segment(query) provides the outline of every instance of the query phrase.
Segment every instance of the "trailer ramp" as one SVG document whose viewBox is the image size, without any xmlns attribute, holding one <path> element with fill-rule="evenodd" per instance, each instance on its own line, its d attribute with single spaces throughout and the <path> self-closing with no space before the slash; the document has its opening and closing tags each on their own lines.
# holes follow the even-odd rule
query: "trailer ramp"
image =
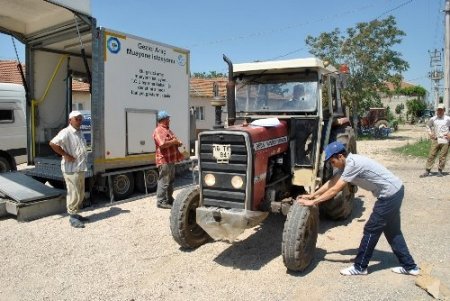
<svg viewBox="0 0 450 301">
<path fill-rule="evenodd" d="M 19 172 L 0 173 L 0 217 L 8 214 L 15 215 L 18 221 L 27 221 L 54 214 L 63 212 L 65 209 L 65 191 L 53 188 L 45 185 L 29 176 Z"/>
</svg>

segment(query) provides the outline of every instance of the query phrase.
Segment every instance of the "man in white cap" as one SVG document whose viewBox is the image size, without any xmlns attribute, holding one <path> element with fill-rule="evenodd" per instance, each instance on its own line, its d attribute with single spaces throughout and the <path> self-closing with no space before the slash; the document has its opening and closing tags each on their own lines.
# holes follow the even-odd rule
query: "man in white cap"
<svg viewBox="0 0 450 301">
<path fill-rule="evenodd" d="M 170 129 L 170 115 L 164 110 L 158 112 L 157 117 L 158 124 L 153 133 L 153 137 L 156 148 L 156 164 L 159 171 L 159 175 L 157 189 L 157 208 L 171 209 L 173 200 L 173 188 L 175 177 L 175 163 L 183 159 L 183 155 L 179 152 L 178 147 L 182 146 L 182 143 Z"/>
<path fill-rule="evenodd" d="M 443 177 L 443 169 L 444 169 L 449 148 L 450 134 L 450 117 L 445 114 L 445 108 L 444 104 L 438 104 L 436 111 L 436 116 L 434 116 L 428 121 L 427 126 L 428 133 L 431 140 L 431 145 L 428 157 L 425 168 L 425 172 L 419 176 L 422 178 L 431 175 L 431 169 L 433 166 L 436 158 L 439 153 L 438 172 L 437 177 Z"/>
<path fill-rule="evenodd" d="M 85 140 L 80 129 L 83 118 L 81 112 L 77 111 L 72 111 L 69 115 L 69 125 L 58 133 L 49 143 L 51 147 L 58 155 L 62 156 L 61 167 L 66 184 L 67 194 L 66 201 L 67 211 L 70 216 L 69 220 L 72 227 L 79 228 L 84 228 L 84 221 L 87 221 L 88 219 L 78 214 L 84 200 L 85 190 L 85 173 L 87 170 L 87 149 Z"/>
</svg>

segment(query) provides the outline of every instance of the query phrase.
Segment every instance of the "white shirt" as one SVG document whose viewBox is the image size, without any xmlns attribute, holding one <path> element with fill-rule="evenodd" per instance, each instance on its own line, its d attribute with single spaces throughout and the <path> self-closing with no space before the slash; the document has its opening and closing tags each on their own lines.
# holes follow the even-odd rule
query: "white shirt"
<svg viewBox="0 0 450 301">
<path fill-rule="evenodd" d="M 76 172 L 87 171 L 87 149 L 85 140 L 80 130 L 76 130 L 73 126 L 69 125 L 60 131 L 51 141 L 53 143 L 59 146 L 68 154 L 74 157 L 76 161 L 70 162 L 66 162 L 63 156 L 61 163 L 61 169 L 63 173 Z"/>
<path fill-rule="evenodd" d="M 445 136 L 449 133 L 450 123 L 450 117 L 446 115 L 442 115 L 444 116 L 441 118 L 437 117 L 439 116 L 434 116 L 429 120 L 427 124 L 427 128 L 430 134 L 431 134 L 433 131 L 437 139 L 438 144 L 447 144 L 449 141 L 447 137 Z"/>
</svg>

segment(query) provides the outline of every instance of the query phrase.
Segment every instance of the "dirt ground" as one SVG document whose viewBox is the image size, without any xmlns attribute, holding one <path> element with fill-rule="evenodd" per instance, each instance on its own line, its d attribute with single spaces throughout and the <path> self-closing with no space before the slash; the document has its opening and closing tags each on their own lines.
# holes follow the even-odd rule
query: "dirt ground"
<svg viewBox="0 0 450 301">
<path fill-rule="evenodd" d="M 235 243 L 211 242 L 189 252 L 180 249 L 171 236 L 169 226 L 169 210 L 156 209 L 154 196 L 129 202 L 109 205 L 98 204 L 84 210 L 84 215 L 91 219 L 84 229 L 71 229 L 66 215 L 56 215 L 25 223 L 19 223 L 13 218 L 0 219 L 0 300 L 234 300 L 433 300 L 429 294 L 415 285 L 415 277 L 393 274 L 390 269 L 398 264 L 384 237 L 380 239 L 369 267 L 369 276 L 344 277 L 339 274 L 340 269 L 348 266 L 356 253 L 365 223 L 373 207 L 374 199 L 371 194 L 359 189 L 351 219 L 337 223 L 322 219 L 315 257 L 309 268 L 304 273 L 288 273 L 281 258 L 281 240 L 284 216 L 271 215 L 261 226 L 245 231 Z M 358 141 L 358 152 L 378 160 L 403 180 L 406 188 L 406 195 L 402 208 L 402 224 L 405 237 L 413 257 L 421 265 L 427 263 L 433 267 L 432 275 L 441 279 L 445 285 L 450 286 L 450 173 L 447 165 L 447 176 L 441 178 L 434 176 L 422 180 L 418 177 L 424 168 L 424 159 L 405 157 L 392 153 L 390 149 L 426 136 L 423 127 L 404 126 L 387 140 Z"/>
</svg>

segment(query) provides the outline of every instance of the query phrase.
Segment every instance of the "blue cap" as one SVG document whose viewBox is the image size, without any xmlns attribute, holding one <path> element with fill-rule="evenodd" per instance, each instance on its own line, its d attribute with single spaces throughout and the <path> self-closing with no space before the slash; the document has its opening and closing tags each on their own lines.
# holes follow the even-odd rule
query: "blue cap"
<svg viewBox="0 0 450 301">
<path fill-rule="evenodd" d="M 340 142 L 336 141 L 327 145 L 325 149 L 325 161 L 327 161 L 334 155 L 346 150 L 344 145 Z"/>
<path fill-rule="evenodd" d="M 165 111 L 159 111 L 157 117 L 157 121 L 161 121 L 162 120 L 170 117 L 170 115 Z"/>
</svg>

